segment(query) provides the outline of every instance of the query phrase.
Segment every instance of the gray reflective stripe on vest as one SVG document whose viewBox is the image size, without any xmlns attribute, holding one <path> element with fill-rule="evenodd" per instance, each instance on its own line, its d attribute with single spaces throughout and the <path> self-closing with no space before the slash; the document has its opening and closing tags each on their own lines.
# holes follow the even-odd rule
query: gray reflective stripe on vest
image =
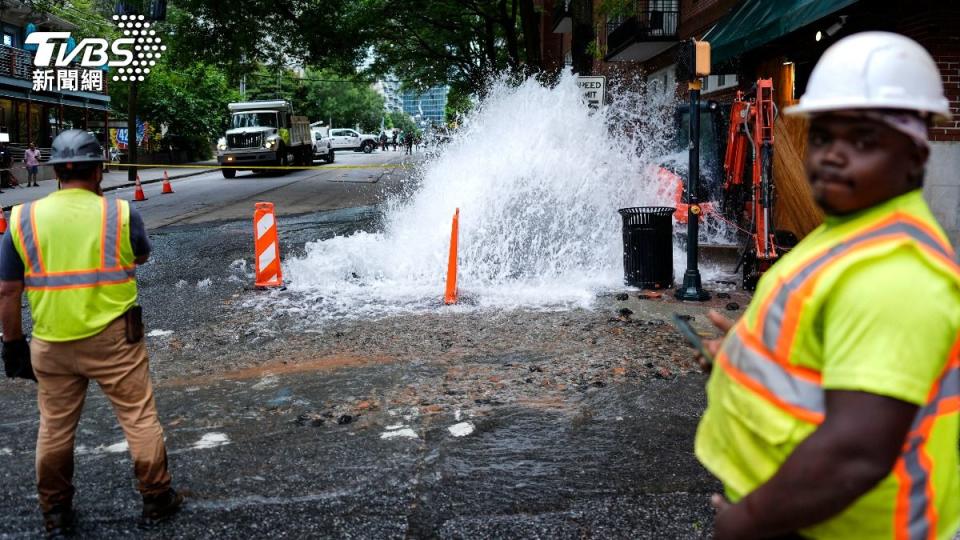
<svg viewBox="0 0 960 540">
<path fill-rule="evenodd" d="M 926 491 L 929 473 L 923 466 L 920 460 L 920 454 L 925 442 L 922 438 L 914 438 L 909 441 L 907 450 L 902 456 L 905 468 L 910 479 L 910 484 L 908 488 L 908 498 L 909 502 L 907 527 L 910 539 L 926 540 L 931 526 L 926 515 L 926 510 L 931 501 L 928 500 Z"/>
<path fill-rule="evenodd" d="M 26 253 L 25 253 L 28 272 L 41 272 L 40 261 L 32 226 L 31 213 L 32 203 L 24 203 L 21 208 L 19 219 L 19 223 L 22 243 Z"/>
<path fill-rule="evenodd" d="M 927 441 L 923 432 L 918 432 L 924 422 L 937 414 L 940 405 L 945 399 L 960 397 L 960 367 L 951 367 L 938 382 L 939 388 L 933 399 L 918 412 L 911 427 L 911 433 L 908 438 L 907 449 L 902 456 L 907 474 L 910 480 L 908 491 L 909 506 L 908 511 L 908 530 L 910 539 L 926 540 L 933 525 L 927 519 L 926 510 L 933 502 L 928 499 L 927 486 L 930 474 L 921 461 L 921 453 Z"/>
<path fill-rule="evenodd" d="M 87 272 L 64 275 L 29 275 L 25 277 L 25 287 L 32 288 L 73 287 L 89 287 L 107 284 L 114 284 L 135 278 L 135 269 L 108 271 L 96 270 Z"/>
<path fill-rule="evenodd" d="M 119 249 L 117 248 L 119 216 L 118 204 L 120 204 L 119 200 L 115 201 L 108 201 L 104 199 L 103 203 L 106 207 L 105 233 L 103 237 L 104 241 L 101 247 L 103 251 L 103 263 L 104 268 L 115 268 L 119 266 Z"/>
<path fill-rule="evenodd" d="M 825 415 L 825 405 L 823 389 L 820 385 L 795 376 L 778 364 L 770 357 L 744 343 L 738 331 L 732 331 L 724 344 L 724 350 L 732 366 L 761 385 L 784 402 L 818 415 Z"/>
<path fill-rule="evenodd" d="M 936 239 L 920 228 L 907 222 L 896 222 L 889 225 L 855 237 L 834 246 L 825 253 L 811 261 L 791 278 L 782 284 L 768 310 L 764 320 L 762 340 L 769 350 L 776 353 L 786 309 L 789 299 L 796 290 L 819 269 L 857 245 L 880 237 L 895 234 L 906 234 L 916 241 L 952 259 L 953 254 Z"/>
</svg>

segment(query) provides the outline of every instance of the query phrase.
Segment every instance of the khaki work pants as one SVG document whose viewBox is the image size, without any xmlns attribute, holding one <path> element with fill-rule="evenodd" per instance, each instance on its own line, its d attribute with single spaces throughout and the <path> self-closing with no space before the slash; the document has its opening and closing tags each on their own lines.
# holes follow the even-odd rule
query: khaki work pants
<svg viewBox="0 0 960 540">
<path fill-rule="evenodd" d="M 125 335 L 125 320 L 121 317 L 99 334 L 85 339 L 68 342 L 48 342 L 34 338 L 31 343 L 31 362 L 38 381 L 38 400 L 41 418 L 36 451 L 37 484 L 41 509 L 46 513 L 58 505 L 66 505 L 72 502 L 74 488 L 72 484 L 75 434 L 84 403 L 89 380 L 95 380 L 112 404 L 129 446 L 139 490 L 144 495 L 158 495 L 170 488 L 171 478 L 168 471 L 162 428 L 158 419 L 148 368 L 145 340 L 133 344 L 127 343 Z"/>
</svg>

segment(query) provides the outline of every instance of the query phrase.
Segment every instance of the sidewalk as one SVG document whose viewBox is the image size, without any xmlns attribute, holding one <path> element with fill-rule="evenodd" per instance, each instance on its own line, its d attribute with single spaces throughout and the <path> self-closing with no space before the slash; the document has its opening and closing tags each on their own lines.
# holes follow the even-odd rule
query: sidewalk
<svg viewBox="0 0 960 540">
<path fill-rule="evenodd" d="M 4 188 L 0 194 L 0 205 L 4 211 L 8 211 L 14 206 L 42 198 L 57 190 L 58 183 L 56 179 L 38 181 L 39 187 L 22 187 L 26 184 L 22 182 L 19 188 Z M 127 167 L 111 166 L 110 171 L 103 174 L 102 187 L 105 192 L 135 185 L 128 181 Z M 164 168 L 140 168 L 139 173 L 141 180 L 141 184 L 160 183 L 163 179 Z M 170 180 L 198 175 L 209 171 L 211 169 L 195 169 L 173 168 L 168 170 Z M 190 163 L 186 165 L 194 165 L 217 166 L 216 159 L 207 161 Z"/>
</svg>

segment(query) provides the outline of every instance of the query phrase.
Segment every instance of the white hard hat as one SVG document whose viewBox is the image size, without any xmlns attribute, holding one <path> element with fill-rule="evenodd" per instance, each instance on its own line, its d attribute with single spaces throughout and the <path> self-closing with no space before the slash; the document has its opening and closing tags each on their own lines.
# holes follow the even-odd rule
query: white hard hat
<svg viewBox="0 0 960 540">
<path fill-rule="evenodd" d="M 786 109 L 785 113 L 806 115 L 821 112 L 856 109 L 900 109 L 932 114 L 938 120 L 949 120 L 951 116 L 949 103 L 944 94 L 941 76 L 933 59 L 921 45 L 902 35 L 886 32 L 863 32 L 846 37 L 827 49 L 814 68 L 804 94 L 797 105 Z"/>
</svg>

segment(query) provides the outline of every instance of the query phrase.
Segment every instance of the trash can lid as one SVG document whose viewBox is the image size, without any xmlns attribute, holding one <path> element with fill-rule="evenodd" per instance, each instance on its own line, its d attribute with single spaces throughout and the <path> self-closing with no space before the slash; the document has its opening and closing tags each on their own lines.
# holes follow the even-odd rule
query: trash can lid
<svg viewBox="0 0 960 540">
<path fill-rule="evenodd" d="M 663 216 L 672 215 L 676 209 L 671 207 L 631 207 L 627 208 L 624 208 L 617 210 L 622 216 L 631 215 L 643 214 L 657 216 Z"/>
</svg>

